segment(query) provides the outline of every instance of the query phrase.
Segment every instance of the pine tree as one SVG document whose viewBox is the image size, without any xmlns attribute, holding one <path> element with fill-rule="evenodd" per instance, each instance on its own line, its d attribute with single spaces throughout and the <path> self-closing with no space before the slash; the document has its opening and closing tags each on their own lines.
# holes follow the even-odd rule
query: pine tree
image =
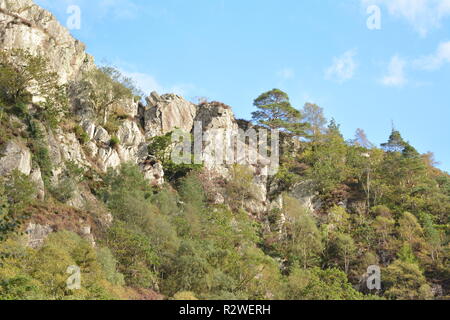
<svg viewBox="0 0 450 320">
<path fill-rule="evenodd" d="M 252 113 L 253 120 L 262 126 L 271 129 L 278 129 L 291 136 L 307 136 L 305 131 L 308 126 L 302 120 L 302 116 L 301 112 L 293 107 L 290 102 L 288 94 L 278 89 L 274 89 L 265 93 L 261 94 L 258 98 L 254 100 L 254 106 L 259 110 Z"/>
</svg>

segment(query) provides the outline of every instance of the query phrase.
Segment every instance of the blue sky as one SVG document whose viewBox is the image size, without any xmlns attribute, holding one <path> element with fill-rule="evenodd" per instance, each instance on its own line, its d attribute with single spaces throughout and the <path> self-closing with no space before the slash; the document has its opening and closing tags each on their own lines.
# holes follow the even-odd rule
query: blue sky
<svg viewBox="0 0 450 320">
<path fill-rule="evenodd" d="M 328 118 L 334 117 L 341 125 L 345 138 L 353 138 L 356 128 L 363 128 L 372 142 L 377 144 L 387 141 L 392 124 L 421 152 L 433 151 L 442 169 L 450 172 L 450 0 L 245 0 L 163 0 L 35 0 L 36 3 L 50 10 L 64 25 L 70 16 L 67 12 L 69 5 L 77 5 L 81 10 L 81 29 L 72 31 L 73 35 L 87 45 L 87 51 L 95 57 L 97 62 L 107 61 L 115 65 L 128 75 L 132 76 L 146 93 L 156 89 L 159 93 L 176 92 L 191 100 L 197 97 L 205 97 L 231 105 L 237 117 L 249 119 L 253 110 L 252 101 L 261 93 L 276 87 L 288 92 L 295 107 L 301 108 L 306 101 L 316 103 L 324 108 Z M 373 4 L 380 10 L 380 29 L 371 30 L 366 26 L 374 11 L 366 12 Z"/>
</svg>

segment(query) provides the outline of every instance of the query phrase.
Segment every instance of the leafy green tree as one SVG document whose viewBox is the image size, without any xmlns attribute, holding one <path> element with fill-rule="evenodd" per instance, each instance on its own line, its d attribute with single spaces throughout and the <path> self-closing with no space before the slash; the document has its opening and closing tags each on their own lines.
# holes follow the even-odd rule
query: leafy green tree
<svg viewBox="0 0 450 320">
<path fill-rule="evenodd" d="M 0 51 L 0 96 L 2 101 L 9 105 L 14 105 L 20 103 L 30 103 L 32 94 L 45 99 L 49 97 L 58 89 L 57 82 L 57 77 L 56 73 L 49 72 L 47 67 L 48 61 L 44 58 L 40 56 L 35 56 L 27 51 L 19 49 L 15 49 L 8 51 L 4 50 Z M 37 87 L 34 82 L 37 82 Z"/>
<path fill-rule="evenodd" d="M 337 186 L 345 180 L 348 174 L 348 168 L 346 164 L 347 152 L 348 148 L 336 124 L 332 121 L 329 128 L 320 143 L 319 143 L 305 153 L 304 158 L 310 166 L 308 170 L 308 175 L 315 183 L 319 191 L 323 194 L 327 194 L 337 188 Z"/>
<path fill-rule="evenodd" d="M 0 101 L 10 108 L 15 108 L 22 113 L 25 111 L 23 105 L 32 103 L 32 96 L 37 98 L 40 111 L 38 115 L 48 122 L 51 127 L 55 127 L 58 121 L 67 108 L 67 103 L 66 88 L 58 84 L 58 75 L 54 72 L 49 71 L 48 66 L 48 61 L 41 56 L 36 56 L 25 50 L 20 49 L 0 50 Z"/>
<path fill-rule="evenodd" d="M 112 252 L 117 259 L 118 263 L 118 271 L 123 274 L 127 285 L 148 288 L 157 288 L 158 284 L 157 277 L 155 273 L 156 268 L 159 264 L 159 260 L 148 237 L 141 231 L 127 227 L 123 222 L 118 221 L 109 229 L 105 240 L 105 244 Z"/>
<path fill-rule="evenodd" d="M 36 193 L 35 187 L 28 177 L 16 170 L 14 170 L 8 177 L 4 178 L 0 177 L 0 240 L 4 239 L 9 233 L 16 231 L 27 218 L 28 214 L 25 210 L 28 205 L 33 201 Z"/>
<path fill-rule="evenodd" d="M 349 272 L 350 265 L 356 257 L 357 252 L 357 248 L 353 239 L 350 235 L 341 233 L 337 233 L 332 239 L 329 251 L 332 258 L 339 267 L 340 265 L 347 275 Z"/>
<path fill-rule="evenodd" d="M 125 283 L 123 275 L 117 271 L 117 261 L 109 248 L 102 247 L 97 249 L 97 257 L 98 261 L 101 266 L 106 279 L 111 283 L 115 285 L 123 286 Z"/>
<path fill-rule="evenodd" d="M 415 300 L 432 299 L 432 294 L 431 289 L 418 265 L 414 263 L 403 261 L 399 259 L 390 265 L 384 270 L 382 279 L 386 297 L 393 299 L 404 300 Z"/>
<path fill-rule="evenodd" d="M 296 136 L 305 136 L 305 130 L 308 126 L 302 122 L 302 117 L 301 112 L 293 107 L 290 102 L 288 94 L 278 89 L 274 89 L 260 95 L 259 97 L 254 100 L 254 106 L 259 110 L 252 113 L 253 120 L 262 126 L 271 129 L 277 129 L 281 130 L 289 135 Z"/>
<path fill-rule="evenodd" d="M 315 220 L 312 215 L 299 204 L 297 200 L 286 196 L 284 201 L 285 205 L 286 223 L 285 222 L 286 244 L 286 250 L 292 263 L 298 262 L 304 269 L 318 265 L 320 259 L 320 255 L 323 251 L 322 237 Z"/>
<path fill-rule="evenodd" d="M 325 133 L 326 129 L 327 120 L 325 117 L 323 108 L 315 104 L 310 103 L 306 103 L 303 108 L 301 112 L 303 116 L 304 121 L 309 124 L 309 128 L 307 128 L 306 132 L 311 138 L 313 142 L 319 140 L 321 136 Z"/>
<path fill-rule="evenodd" d="M 402 137 L 399 131 L 393 129 L 389 138 L 387 142 L 382 144 L 381 145 L 385 151 L 390 152 L 402 152 L 405 148 L 407 144 Z"/>
<path fill-rule="evenodd" d="M 148 147 L 148 153 L 162 163 L 164 169 L 165 177 L 168 181 L 175 181 L 178 179 L 182 178 L 192 171 L 198 170 L 202 168 L 202 164 L 196 164 L 194 163 L 190 164 L 180 163 L 182 164 L 175 163 L 172 159 L 172 153 L 177 143 L 172 139 L 173 135 L 173 132 L 170 132 L 162 136 L 157 136 L 152 138 Z"/>
<path fill-rule="evenodd" d="M 235 165 L 231 170 L 231 178 L 227 181 L 225 189 L 228 200 L 233 209 L 243 209 L 245 202 L 255 198 L 255 194 L 253 180 L 253 174 L 249 168 L 241 165 Z"/>
<path fill-rule="evenodd" d="M 409 212 L 405 212 L 399 220 L 398 232 L 401 240 L 406 242 L 414 248 L 417 248 L 417 246 L 422 244 L 423 240 L 423 230 L 416 217 Z"/>
<path fill-rule="evenodd" d="M 151 265 L 152 271 L 159 272 L 158 266 L 161 262 L 165 262 L 173 256 L 178 248 L 179 244 L 175 228 L 171 223 L 168 216 L 161 213 L 158 207 L 159 203 L 153 203 L 154 198 L 152 190 L 147 180 L 145 179 L 137 166 L 128 162 L 120 167 L 119 172 L 110 170 L 106 179 L 110 187 L 104 193 L 104 197 L 108 206 L 117 222 L 119 222 L 117 234 L 123 236 L 122 229 L 130 229 L 132 234 L 134 234 L 133 238 L 126 240 L 147 243 L 149 247 L 158 258 L 158 262 Z M 113 238 L 109 237 L 109 241 L 113 241 Z M 177 201 L 172 198 L 168 201 Z"/>
<path fill-rule="evenodd" d="M 181 245 L 173 262 L 167 269 L 168 276 L 163 283 L 163 291 L 170 295 L 170 296 L 181 291 L 190 291 L 202 294 L 208 292 L 208 280 L 211 274 L 212 269 L 205 255 L 206 251 L 202 247 L 202 245 L 194 241 L 184 241 Z"/>
<path fill-rule="evenodd" d="M 383 216 L 377 216 L 373 222 L 373 227 L 375 230 L 377 234 L 378 242 L 379 244 L 382 249 L 387 250 L 392 249 L 391 245 L 391 241 L 394 233 L 395 225 L 395 220 L 391 218 Z"/>
<path fill-rule="evenodd" d="M 351 284 L 348 281 L 346 274 L 337 269 L 330 269 L 322 270 L 319 268 L 307 269 L 307 270 L 294 267 L 287 280 L 286 298 L 292 300 L 362 300 L 364 296 L 353 288 Z"/>
<path fill-rule="evenodd" d="M 443 236 L 441 231 L 439 230 L 434 222 L 433 216 L 429 214 L 422 214 L 421 217 L 425 238 L 427 242 L 427 248 L 431 257 L 432 262 L 438 262 L 443 255 L 444 245 Z"/>
<path fill-rule="evenodd" d="M 2 181 L 2 178 L 0 176 L 0 241 L 3 241 L 8 233 L 13 229 L 15 228 L 15 223 L 10 222 L 10 218 L 8 216 L 8 208 L 9 204 L 6 197 L 4 190 L 4 185 Z"/>
<path fill-rule="evenodd" d="M 79 85 L 82 92 L 83 90 L 93 103 L 97 112 L 102 113 L 102 123 L 104 126 L 107 122 L 111 107 L 121 101 L 127 99 L 131 99 L 136 95 L 140 94 L 139 90 L 134 85 L 132 79 L 125 76 L 117 69 L 111 66 L 102 66 L 104 67 L 97 68 L 85 74 L 83 81 Z"/>
</svg>

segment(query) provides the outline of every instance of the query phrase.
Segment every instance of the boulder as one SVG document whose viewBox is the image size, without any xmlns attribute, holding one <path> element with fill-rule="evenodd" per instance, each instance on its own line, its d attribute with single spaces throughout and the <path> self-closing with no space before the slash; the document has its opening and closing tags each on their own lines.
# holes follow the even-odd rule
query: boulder
<svg viewBox="0 0 450 320">
<path fill-rule="evenodd" d="M 196 106 L 177 95 L 173 94 L 168 94 L 160 96 L 153 92 L 147 100 L 147 107 L 145 108 L 143 121 L 144 123 L 146 137 L 152 137 L 165 134 L 173 131 L 177 128 L 189 133 L 193 127 L 194 120 L 196 113 Z"/>
</svg>

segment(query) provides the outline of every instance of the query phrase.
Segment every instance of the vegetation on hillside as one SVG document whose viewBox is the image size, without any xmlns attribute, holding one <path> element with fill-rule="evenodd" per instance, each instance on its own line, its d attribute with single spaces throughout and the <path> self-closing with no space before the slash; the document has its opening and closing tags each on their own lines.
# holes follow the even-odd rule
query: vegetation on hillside
<svg viewBox="0 0 450 320">
<path fill-rule="evenodd" d="M 230 179 L 219 181 L 225 203 L 218 205 L 210 200 L 211 185 L 202 166 L 176 166 L 166 157 L 171 134 L 150 140 L 149 154 L 162 162 L 169 178 L 161 188 L 150 185 L 136 165 L 129 163 L 105 173 L 95 168 L 79 168 L 75 163 L 66 163 L 57 183 L 52 180 L 52 165 L 44 136 L 46 131 L 78 119 L 73 116 L 61 117 L 67 109 L 67 92 L 47 69 L 45 59 L 14 50 L 0 53 L 0 156 L 3 146 L 12 138 L 28 145 L 33 153 L 33 165 L 41 168 L 47 197 L 37 201 L 35 186 L 28 177 L 16 171 L 0 179 L 0 299 L 201 299 L 448 299 L 450 286 L 449 245 L 450 175 L 436 168 L 432 154 L 421 154 L 394 129 L 380 149 L 369 141 L 362 129 L 358 129 L 355 139 L 345 141 L 335 120 L 327 121 L 320 106 L 308 103 L 300 111 L 292 107 L 287 94 L 277 89 L 264 93 L 255 100 L 254 123 L 263 127 L 280 129 L 283 139 L 280 172 L 269 181 L 283 196 L 283 209 L 270 210 L 266 216 L 257 218 L 245 211 L 244 202 L 252 198 L 252 174 L 248 168 L 237 165 L 231 169 Z M 112 69 L 101 69 L 90 75 L 85 94 L 94 98 L 96 111 L 102 113 L 98 121 L 106 124 L 111 115 L 110 107 L 116 99 L 133 96 L 133 87 Z M 35 249 L 25 246 L 24 223 L 43 213 L 71 221 L 60 225 Z M 95 228 L 96 247 L 69 228 L 82 215 L 94 220 L 108 211 L 114 217 L 111 226 Z M 96 196 L 95 204 L 69 215 L 71 209 L 65 204 L 78 185 L 88 189 Z M 317 210 L 310 211 L 289 193 L 300 182 L 309 182 Z M 370 265 L 379 265 L 382 271 L 382 290 L 369 291 L 365 285 L 364 275 Z M 76 265 L 81 268 L 82 290 L 69 290 L 66 285 L 67 266 Z M 87 142 L 86 133 L 78 126 L 71 126 L 78 140 Z M 39 95 L 41 99 L 32 101 L 33 96 Z M 121 141 L 111 141 L 115 146 Z"/>
</svg>

